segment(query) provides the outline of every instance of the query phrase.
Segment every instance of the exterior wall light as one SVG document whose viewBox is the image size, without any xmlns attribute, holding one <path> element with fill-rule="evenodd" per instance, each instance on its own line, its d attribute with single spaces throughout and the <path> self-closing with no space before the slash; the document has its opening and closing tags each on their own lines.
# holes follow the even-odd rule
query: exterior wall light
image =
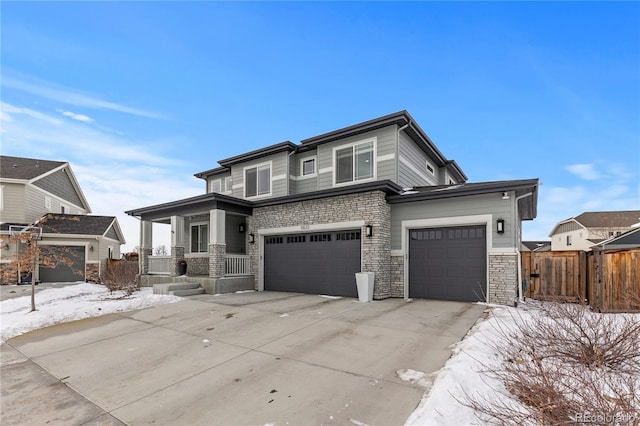
<svg viewBox="0 0 640 426">
<path fill-rule="evenodd" d="M 244 223 L 240 223 L 238 229 L 239 233 L 244 233 L 245 231 L 245 225 Z"/>
<path fill-rule="evenodd" d="M 505 228 L 504 227 L 505 223 L 504 219 L 500 218 L 496 220 L 496 229 L 498 234 L 502 234 L 505 232 Z"/>
<path fill-rule="evenodd" d="M 9 250 L 10 247 L 8 243 L 6 242 L 4 242 L 3 247 L 4 250 Z"/>
<path fill-rule="evenodd" d="M 94 247 L 92 245 L 89 247 L 89 251 L 92 252 L 94 251 Z"/>
<path fill-rule="evenodd" d="M 365 226 L 365 236 L 369 238 L 373 236 L 373 226 L 369 224 Z"/>
<path fill-rule="evenodd" d="M 510 197 L 509 198 L 509 193 L 507 192 L 502 192 L 502 199 L 505 200 L 509 199 Z"/>
<path fill-rule="evenodd" d="M 250 233 L 249 236 L 249 243 L 254 244 L 255 242 L 255 235 L 252 233 Z"/>
</svg>

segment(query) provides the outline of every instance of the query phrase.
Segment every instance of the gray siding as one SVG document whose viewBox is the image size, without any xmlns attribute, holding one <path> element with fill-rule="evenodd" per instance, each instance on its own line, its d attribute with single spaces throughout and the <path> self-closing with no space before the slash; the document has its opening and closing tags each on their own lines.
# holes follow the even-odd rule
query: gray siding
<svg viewBox="0 0 640 426">
<path fill-rule="evenodd" d="M 81 199 L 72 183 L 67 171 L 67 169 L 62 169 L 33 182 L 34 185 L 78 207 L 82 208 L 83 204 Z"/>
<path fill-rule="evenodd" d="M 31 222 L 38 219 L 47 213 L 60 213 L 62 204 L 66 205 L 69 209 L 66 213 L 87 215 L 87 211 L 81 207 L 67 202 L 46 194 L 40 189 L 30 185 L 25 186 L 25 197 L 24 201 L 25 215 L 26 222 Z M 51 198 L 51 208 L 47 209 L 45 206 L 45 198 Z"/>
<path fill-rule="evenodd" d="M 289 194 L 295 194 L 316 191 L 318 188 L 318 160 L 316 151 L 312 151 L 290 156 L 289 165 L 290 163 L 289 190 Z M 301 168 L 300 164 L 303 159 L 306 159 L 316 157 L 316 174 L 312 176 L 301 177 Z"/>
<path fill-rule="evenodd" d="M 331 172 L 319 173 L 318 178 L 318 190 L 328 189 L 333 187 L 334 172 L 333 167 L 333 149 L 339 146 L 365 140 L 376 137 L 376 157 L 394 156 L 385 161 L 376 161 L 376 180 L 387 180 L 396 181 L 396 163 L 397 159 L 396 146 L 397 127 L 395 125 L 332 142 L 319 145 L 317 149 L 318 155 L 318 171 L 331 169 Z"/>
<path fill-rule="evenodd" d="M 208 193 L 212 192 L 211 189 L 211 185 L 213 181 L 220 180 L 221 182 L 221 193 L 231 194 L 231 192 L 226 192 L 225 189 L 225 178 L 232 176 L 232 174 L 230 170 L 229 172 L 217 174 L 214 176 L 210 176 L 207 178 L 205 192 Z"/>
<path fill-rule="evenodd" d="M 118 237 L 116 232 L 113 226 L 111 226 L 107 232 L 106 231 L 105 237 L 110 238 L 114 240 L 118 240 Z"/>
<path fill-rule="evenodd" d="M 25 186 L 21 184 L 2 183 L 2 197 L 3 195 L 1 215 L 2 217 L 2 222 L 11 223 L 23 223 L 28 221 L 25 218 L 25 212 L 24 208 L 25 202 Z"/>
<path fill-rule="evenodd" d="M 399 140 L 399 156 L 398 165 L 399 169 L 398 184 L 403 187 L 408 187 L 434 185 L 438 185 L 440 171 L 433 160 L 429 159 L 426 153 L 419 148 L 404 132 L 401 132 Z M 427 159 L 434 168 L 435 175 L 430 174 L 426 167 Z"/>
<path fill-rule="evenodd" d="M 246 231 L 246 217 L 231 215 L 226 215 L 225 220 L 225 232 L 226 254 L 246 254 L 246 250 L 245 241 L 248 234 L 247 232 L 241 233 L 239 231 L 239 225 L 244 222 Z"/>
<path fill-rule="evenodd" d="M 450 217 L 490 214 L 493 216 L 491 227 L 492 231 L 492 248 L 497 249 L 503 248 L 508 249 L 517 247 L 516 243 L 518 230 L 513 218 L 512 199 L 504 200 L 497 194 L 482 195 L 436 200 L 422 201 L 410 203 L 391 204 L 391 234 L 392 250 L 402 250 L 402 231 L 401 224 L 402 220 L 434 219 Z M 501 234 L 496 234 L 495 223 L 498 218 L 505 218 L 505 232 Z"/>
<path fill-rule="evenodd" d="M 244 170 L 245 168 L 271 162 L 271 197 L 278 197 L 288 195 L 289 163 L 288 152 L 282 152 L 251 161 L 233 165 L 231 174 L 234 188 L 231 195 L 238 198 L 244 198 Z M 263 197 L 251 197 L 248 199 L 259 199 Z M 282 177 L 282 179 L 272 180 L 276 177 Z"/>
</svg>

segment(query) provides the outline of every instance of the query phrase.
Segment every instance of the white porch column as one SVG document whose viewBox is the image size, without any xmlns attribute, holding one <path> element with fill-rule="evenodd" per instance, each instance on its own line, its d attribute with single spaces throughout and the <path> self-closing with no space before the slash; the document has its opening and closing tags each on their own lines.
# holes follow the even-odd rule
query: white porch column
<svg viewBox="0 0 640 426">
<path fill-rule="evenodd" d="M 209 236 L 209 276 L 213 278 L 223 277 L 225 273 L 226 250 L 225 229 L 225 219 L 226 215 L 225 210 L 215 209 L 210 211 Z"/>
<path fill-rule="evenodd" d="M 140 251 L 139 255 L 140 263 L 140 271 L 142 275 L 147 275 L 149 270 L 149 257 L 152 253 L 152 245 L 153 239 L 152 222 L 143 220 L 140 220 Z"/>
<path fill-rule="evenodd" d="M 177 262 L 184 259 L 185 255 L 185 238 L 184 217 L 180 216 L 171 216 L 171 245 L 170 249 L 172 270 L 172 275 L 178 275 L 178 271 Z"/>
</svg>

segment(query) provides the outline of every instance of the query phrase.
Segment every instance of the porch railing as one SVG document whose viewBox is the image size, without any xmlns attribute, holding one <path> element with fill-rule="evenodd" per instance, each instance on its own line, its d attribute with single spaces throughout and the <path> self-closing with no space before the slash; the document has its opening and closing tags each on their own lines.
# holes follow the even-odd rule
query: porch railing
<svg viewBox="0 0 640 426">
<path fill-rule="evenodd" d="M 225 260 L 225 276 L 229 276 L 250 275 L 250 256 L 246 255 L 242 255 L 228 254 Z"/>
<path fill-rule="evenodd" d="M 149 265 L 148 272 L 149 274 L 164 275 L 170 275 L 172 272 L 171 256 L 149 256 L 148 259 Z"/>
</svg>

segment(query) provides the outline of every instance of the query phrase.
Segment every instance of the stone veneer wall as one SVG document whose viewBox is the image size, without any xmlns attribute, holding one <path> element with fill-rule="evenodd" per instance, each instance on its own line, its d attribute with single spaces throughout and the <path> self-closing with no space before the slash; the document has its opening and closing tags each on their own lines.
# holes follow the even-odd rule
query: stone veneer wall
<svg viewBox="0 0 640 426">
<path fill-rule="evenodd" d="M 363 193 L 346 195 L 254 208 L 252 217 L 247 217 L 247 234 L 252 233 L 256 235 L 256 244 L 249 244 L 248 253 L 251 257 L 251 269 L 256 281 L 256 288 L 258 288 L 259 272 L 259 257 L 258 230 L 266 228 L 293 227 L 300 227 L 300 232 L 314 232 L 301 230 L 303 225 L 327 224 L 339 222 L 358 221 L 373 225 L 373 237 L 369 238 L 365 237 L 363 228 L 361 233 L 363 251 L 361 270 L 375 272 L 374 299 L 380 299 L 387 298 L 392 296 L 391 288 L 390 259 L 391 210 L 385 199 L 385 194 L 379 190 Z"/>
<path fill-rule="evenodd" d="M 141 248 L 140 251 L 141 252 L 140 261 L 141 266 L 140 269 L 140 274 L 143 275 L 147 275 L 149 270 L 149 258 L 152 254 L 152 248 Z"/>
<path fill-rule="evenodd" d="M 187 274 L 194 275 L 208 275 L 210 271 L 209 270 L 209 256 L 204 256 L 202 257 L 190 257 L 185 259 L 187 262 Z"/>
<path fill-rule="evenodd" d="M 16 265 L 12 263 L 2 263 L 0 266 L 0 284 L 2 285 L 17 284 L 18 280 L 18 274 Z"/>
<path fill-rule="evenodd" d="M 226 251 L 226 244 L 216 243 L 212 244 L 209 244 L 209 272 L 208 270 L 209 277 L 216 278 L 224 277 L 225 273 Z"/>
<path fill-rule="evenodd" d="M 101 283 L 100 272 L 101 267 L 103 271 L 106 271 L 106 266 L 107 262 L 106 260 L 99 263 L 87 263 L 85 269 L 85 281 L 90 282 L 97 283 Z"/>
<path fill-rule="evenodd" d="M 173 271 L 171 275 L 176 276 L 178 275 L 178 267 L 177 262 L 184 259 L 185 249 L 183 246 L 174 246 L 172 247 L 171 248 L 171 263 L 173 266 Z M 188 269 L 188 265 L 187 263 L 187 267 Z"/>
<path fill-rule="evenodd" d="M 518 267 L 517 263 L 518 257 L 516 254 L 489 254 L 489 302 L 497 304 L 512 305 L 516 299 L 517 293 L 516 289 L 518 282 Z"/>
<path fill-rule="evenodd" d="M 390 273 L 391 279 L 391 293 L 392 297 L 404 297 L 404 255 L 400 255 L 398 256 L 391 256 L 391 269 Z"/>
</svg>

